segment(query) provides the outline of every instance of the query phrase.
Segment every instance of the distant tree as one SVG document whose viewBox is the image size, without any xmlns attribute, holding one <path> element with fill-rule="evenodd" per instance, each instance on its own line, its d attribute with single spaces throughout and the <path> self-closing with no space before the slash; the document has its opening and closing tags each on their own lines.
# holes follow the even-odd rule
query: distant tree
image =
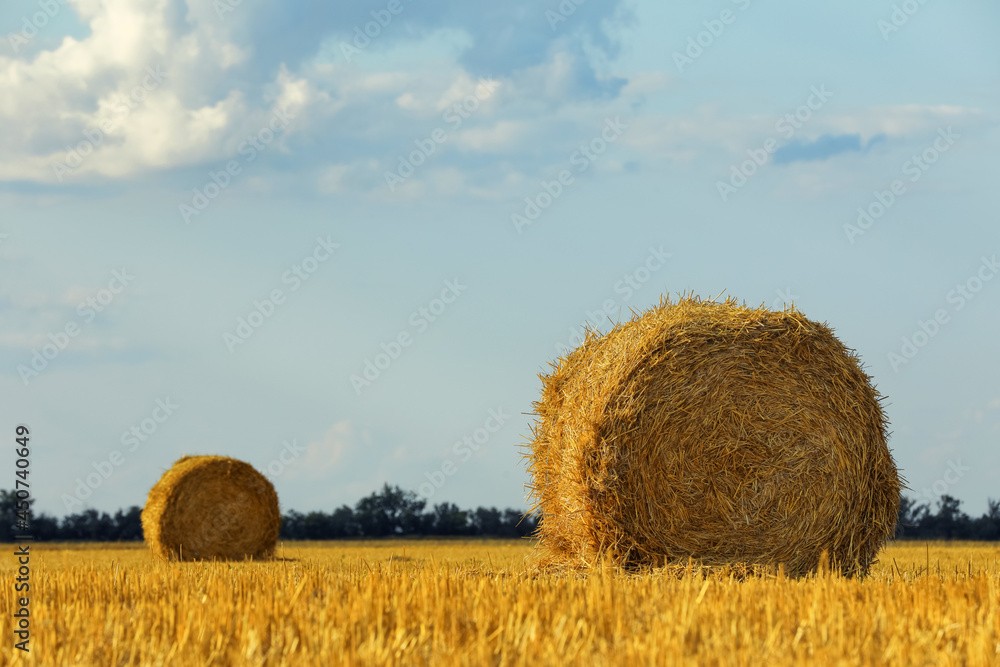
<svg viewBox="0 0 1000 667">
<path fill-rule="evenodd" d="M 995 500 L 991 498 L 988 501 L 988 509 L 986 514 L 979 518 L 973 521 L 973 538 L 979 540 L 996 540 L 1000 539 L 1000 500 Z"/>
<path fill-rule="evenodd" d="M 353 510 L 348 506 L 344 505 L 334 511 L 330 518 L 330 529 L 331 527 L 330 539 L 359 537 L 361 534 L 361 530 L 356 518 Z"/>
<path fill-rule="evenodd" d="M 504 529 L 501 512 L 494 507 L 488 508 L 480 507 L 470 514 L 470 518 L 474 534 L 485 536 L 503 536 L 506 531 Z"/>
<path fill-rule="evenodd" d="M 127 511 L 118 510 L 113 518 L 114 527 L 113 532 L 116 539 L 122 541 L 143 540 L 143 532 L 141 522 L 141 508 L 137 506 L 131 506 Z"/>
<path fill-rule="evenodd" d="M 296 540 L 304 539 L 304 528 L 302 527 L 303 515 L 295 510 L 290 510 L 286 515 L 282 516 L 281 524 L 279 534 L 280 538 Z"/>
<path fill-rule="evenodd" d="M 514 509 L 507 509 L 504 513 L 504 523 L 509 526 L 514 536 L 525 537 L 532 535 L 537 528 L 539 517 L 534 514 L 526 514 Z"/>
<path fill-rule="evenodd" d="M 329 539 L 331 531 L 330 526 L 329 515 L 319 511 L 314 511 L 306 514 L 302 521 L 303 534 L 305 539 L 314 540 L 318 540 Z"/>
<path fill-rule="evenodd" d="M 895 534 L 895 538 L 906 537 L 917 537 L 921 529 L 921 525 L 928 513 L 928 509 L 927 505 L 919 505 L 913 500 L 905 496 L 901 498 L 897 518 L 897 522 Z"/>
<path fill-rule="evenodd" d="M 426 501 L 414 493 L 386 484 L 378 491 L 360 500 L 354 509 L 345 505 L 329 513 L 318 511 L 305 514 L 292 510 L 282 517 L 280 537 L 284 539 L 314 539 L 318 540 L 403 535 L 476 535 L 492 537 L 523 537 L 533 535 L 538 525 L 539 515 L 508 508 L 501 511 L 494 507 L 463 510 L 451 503 L 439 503 L 430 511 L 425 511 Z M 946 494 L 938 500 L 936 513 L 931 513 L 927 505 L 906 497 L 901 498 L 895 536 L 902 539 L 957 539 L 1000 540 L 1000 500 L 989 499 L 987 512 L 974 520 L 961 511 L 961 501 Z M 30 515 L 29 532 L 37 541 L 54 540 L 112 541 L 142 539 L 141 508 L 134 506 L 111 515 L 92 509 L 66 516 L 61 521 L 42 513 Z M 13 541 L 17 502 L 16 493 L 0 489 L 0 541 Z"/>
<path fill-rule="evenodd" d="M 116 539 L 115 525 L 114 521 L 108 514 L 91 508 L 79 513 L 66 516 L 60 524 L 60 539 L 69 540 L 102 541 L 112 541 Z"/>
<path fill-rule="evenodd" d="M 15 491 L 0 490 L 0 541 L 7 542 L 13 541 L 15 534 L 18 534 L 15 528 L 17 517 L 16 518 L 18 500 Z M 27 502 L 29 506 L 33 503 L 33 499 L 28 499 Z"/>
<path fill-rule="evenodd" d="M 953 539 L 968 536 L 969 519 L 960 509 L 961 501 L 949 495 L 942 495 L 938 502 L 938 513 L 934 516 L 933 527 L 935 537 Z"/>
<path fill-rule="evenodd" d="M 44 513 L 40 513 L 32 518 L 30 529 L 29 533 L 33 536 L 36 541 L 49 541 L 61 539 L 59 527 L 59 520 Z"/>
<path fill-rule="evenodd" d="M 362 533 L 366 537 L 395 535 L 404 533 L 406 528 L 413 528 L 420 525 L 419 517 L 425 505 L 425 501 L 419 498 L 416 493 L 385 484 L 382 490 L 361 499 L 356 505 L 355 516 Z"/>
<path fill-rule="evenodd" d="M 437 535 L 464 535 L 469 533 L 467 512 L 460 510 L 456 505 L 449 503 L 442 503 L 435 506 L 433 510 L 433 532 Z"/>
<path fill-rule="evenodd" d="M 53 539 L 58 533 L 58 521 L 43 513 L 35 514 L 32 508 L 35 498 L 18 499 L 16 490 L 0 490 L 0 542 L 13 542 L 16 535 L 31 535 L 34 540 L 44 540 Z M 25 528 L 17 528 L 26 516 L 27 524 Z M 23 503 L 27 503 L 28 508 L 25 512 Z M 20 503 L 22 507 L 19 514 L 18 507 Z"/>
<path fill-rule="evenodd" d="M 392 534 L 394 531 L 391 519 L 386 514 L 378 502 L 377 497 L 374 493 L 373 495 L 362 499 L 356 504 L 356 517 L 362 535 L 366 537 L 382 537 Z"/>
</svg>

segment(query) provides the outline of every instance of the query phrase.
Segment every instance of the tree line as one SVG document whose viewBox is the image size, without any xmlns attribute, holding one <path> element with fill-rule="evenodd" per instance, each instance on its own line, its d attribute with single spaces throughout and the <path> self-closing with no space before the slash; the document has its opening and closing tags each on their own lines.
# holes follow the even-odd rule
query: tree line
<svg viewBox="0 0 1000 667">
<path fill-rule="evenodd" d="M 537 526 L 537 517 L 511 508 L 479 507 L 473 510 L 464 510 L 451 503 L 439 503 L 428 509 L 426 501 L 413 492 L 386 484 L 383 488 L 359 500 L 353 508 L 346 504 L 330 512 L 316 511 L 303 514 L 292 509 L 282 516 L 279 538 L 293 540 L 325 540 L 355 538 L 377 538 L 393 536 L 446 536 L 523 537 L 532 533 Z M 125 510 L 118 510 L 114 515 L 89 509 L 57 519 L 44 513 L 32 514 L 27 532 L 37 541 L 125 541 L 142 539 L 141 507 L 133 506 Z M 0 542 L 13 542 L 14 536 L 24 532 L 18 530 L 17 499 L 13 491 L 0 490 Z"/>
<path fill-rule="evenodd" d="M 291 540 L 323 540 L 401 536 L 445 536 L 524 537 L 534 532 L 539 517 L 516 510 L 479 507 L 473 510 L 463 510 L 451 503 L 440 503 L 428 509 L 426 501 L 413 492 L 386 484 L 383 488 L 359 500 L 354 507 L 344 505 L 330 512 L 316 511 L 303 514 L 292 509 L 282 516 L 280 538 Z M 945 494 L 937 502 L 936 511 L 907 497 L 901 499 L 895 533 L 896 539 L 1000 540 L 1000 501 L 989 499 L 986 513 L 975 519 L 961 510 L 961 501 Z M 91 509 L 58 519 L 42 513 L 31 516 L 28 532 L 38 541 L 125 541 L 142 539 L 141 508 L 134 506 L 111 515 Z M 17 500 L 13 491 L 0 490 L 0 542 L 12 542 L 17 534 Z"/>
<path fill-rule="evenodd" d="M 946 539 L 987 541 L 1000 540 L 1000 500 L 987 499 L 987 512 L 978 518 L 972 518 L 961 510 L 961 501 L 949 495 L 943 495 L 937 502 L 937 511 L 932 513 L 929 504 L 919 504 L 913 499 L 902 497 L 899 508 L 895 535 L 897 539 Z"/>
</svg>

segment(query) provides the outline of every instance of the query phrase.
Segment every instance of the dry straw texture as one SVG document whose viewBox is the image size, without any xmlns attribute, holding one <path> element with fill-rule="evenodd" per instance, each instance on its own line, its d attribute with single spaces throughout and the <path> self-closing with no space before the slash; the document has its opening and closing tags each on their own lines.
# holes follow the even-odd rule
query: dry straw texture
<svg viewBox="0 0 1000 667">
<path fill-rule="evenodd" d="M 525 567 L 526 540 L 470 540 L 285 542 L 278 552 L 283 559 L 260 563 L 207 563 L 194 567 L 172 567 L 126 544 L 31 545 L 31 566 L 41 573 L 39 591 L 31 587 L 31 653 L 0 647 L 0 665 L 15 667 L 329 667 L 577 667 L 643 666 L 712 667 L 997 667 L 1000 663 L 1000 556 L 996 543 L 908 542 L 891 544 L 865 580 L 822 574 L 798 579 L 776 576 L 734 576 L 724 568 L 642 573 L 596 568 L 582 577 Z M 0 609 L 6 609 L 0 629 L 8 639 L 21 593 L 11 584 L 0 586 Z M 13 583 L 19 566 L 16 558 L 0 558 L 0 578 Z"/>
<path fill-rule="evenodd" d="M 819 567 L 824 550 L 844 574 L 866 574 L 883 543 L 893 533 L 900 496 L 900 479 L 886 443 L 886 423 L 879 397 L 852 350 L 845 347 L 827 326 L 810 321 L 792 307 L 780 312 L 738 305 L 734 299 L 718 302 L 685 297 L 672 304 L 669 300 L 600 336 L 591 331 L 582 345 L 554 363 L 535 408 L 538 416 L 528 454 L 536 510 L 541 512 L 539 553 L 543 564 L 588 567 L 602 560 L 621 566 L 658 566 L 693 558 L 707 565 L 739 563 L 783 565 L 790 574 L 803 574 Z"/>
<path fill-rule="evenodd" d="M 273 555 L 280 527 L 280 515 L 277 495 L 271 483 L 249 464 L 232 458 L 216 456 L 187 456 L 178 460 L 161 478 L 151 490 L 141 516 L 145 540 L 156 556 L 174 560 L 233 560 L 250 558 L 259 559 Z"/>
</svg>

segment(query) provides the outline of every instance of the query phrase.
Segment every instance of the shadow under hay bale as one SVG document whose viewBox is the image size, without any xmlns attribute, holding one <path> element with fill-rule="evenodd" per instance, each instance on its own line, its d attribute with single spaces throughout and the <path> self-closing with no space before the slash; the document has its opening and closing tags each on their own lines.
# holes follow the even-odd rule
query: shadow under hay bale
<svg viewBox="0 0 1000 667">
<path fill-rule="evenodd" d="M 279 532 L 281 520 L 277 496 L 272 484 L 249 464 L 232 458 L 216 456 L 187 456 L 178 460 L 151 489 L 141 517 L 145 540 L 155 555 L 169 560 L 235 560 L 268 558 L 273 555 Z"/>
<path fill-rule="evenodd" d="M 544 565 L 590 567 L 602 561 L 625 567 L 666 565 L 694 559 L 705 565 L 748 563 L 784 567 L 791 577 L 818 569 L 824 549 L 843 574 L 865 574 L 896 524 L 901 482 L 886 442 L 881 399 L 854 353 L 840 342 L 829 327 L 810 321 L 793 308 L 777 311 L 683 297 L 676 303 L 665 302 L 600 336 L 591 332 L 580 347 L 556 361 L 544 381 L 532 441 L 527 452 L 535 510 L 540 512 L 538 559 Z"/>
</svg>

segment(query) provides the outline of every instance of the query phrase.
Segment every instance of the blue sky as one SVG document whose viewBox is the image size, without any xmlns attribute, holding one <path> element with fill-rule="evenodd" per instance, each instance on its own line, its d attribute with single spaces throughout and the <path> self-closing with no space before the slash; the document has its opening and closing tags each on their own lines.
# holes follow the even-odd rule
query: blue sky
<svg viewBox="0 0 1000 667">
<path fill-rule="evenodd" d="M 284 509 L 327 509 L 356 500 L 386 482 L 425 492 L 429 502 L 525 507 L 523 458 L 541 374 L 588 320 L 602 329 L 671 293 L 729 294 L 754 305 L 793 302 L 810 318 L 828 322 L 861 357 L 886 401 L 893 454 L 915 497 L 927 503 L 948 492 L 978 516 L 1000 492 L 1000 441 L 998 229 L 995 200 L 1000 7 L 980 2 L 927 3 L 597 2 L 492 3 L 407 0 L 350 4 L 126 0 L 10 1 L 0 8 L 0 239 L 0 427 L 11 436 L 19 422 L 33 429 L 32 485 L 38 508 L 50 513 L 140 505 L 160 474 L 183 454 L 215 453 L 243 458 L 271 476 Z M 13 472 L 12 448 L 0 460 Z"/>
</svg>

